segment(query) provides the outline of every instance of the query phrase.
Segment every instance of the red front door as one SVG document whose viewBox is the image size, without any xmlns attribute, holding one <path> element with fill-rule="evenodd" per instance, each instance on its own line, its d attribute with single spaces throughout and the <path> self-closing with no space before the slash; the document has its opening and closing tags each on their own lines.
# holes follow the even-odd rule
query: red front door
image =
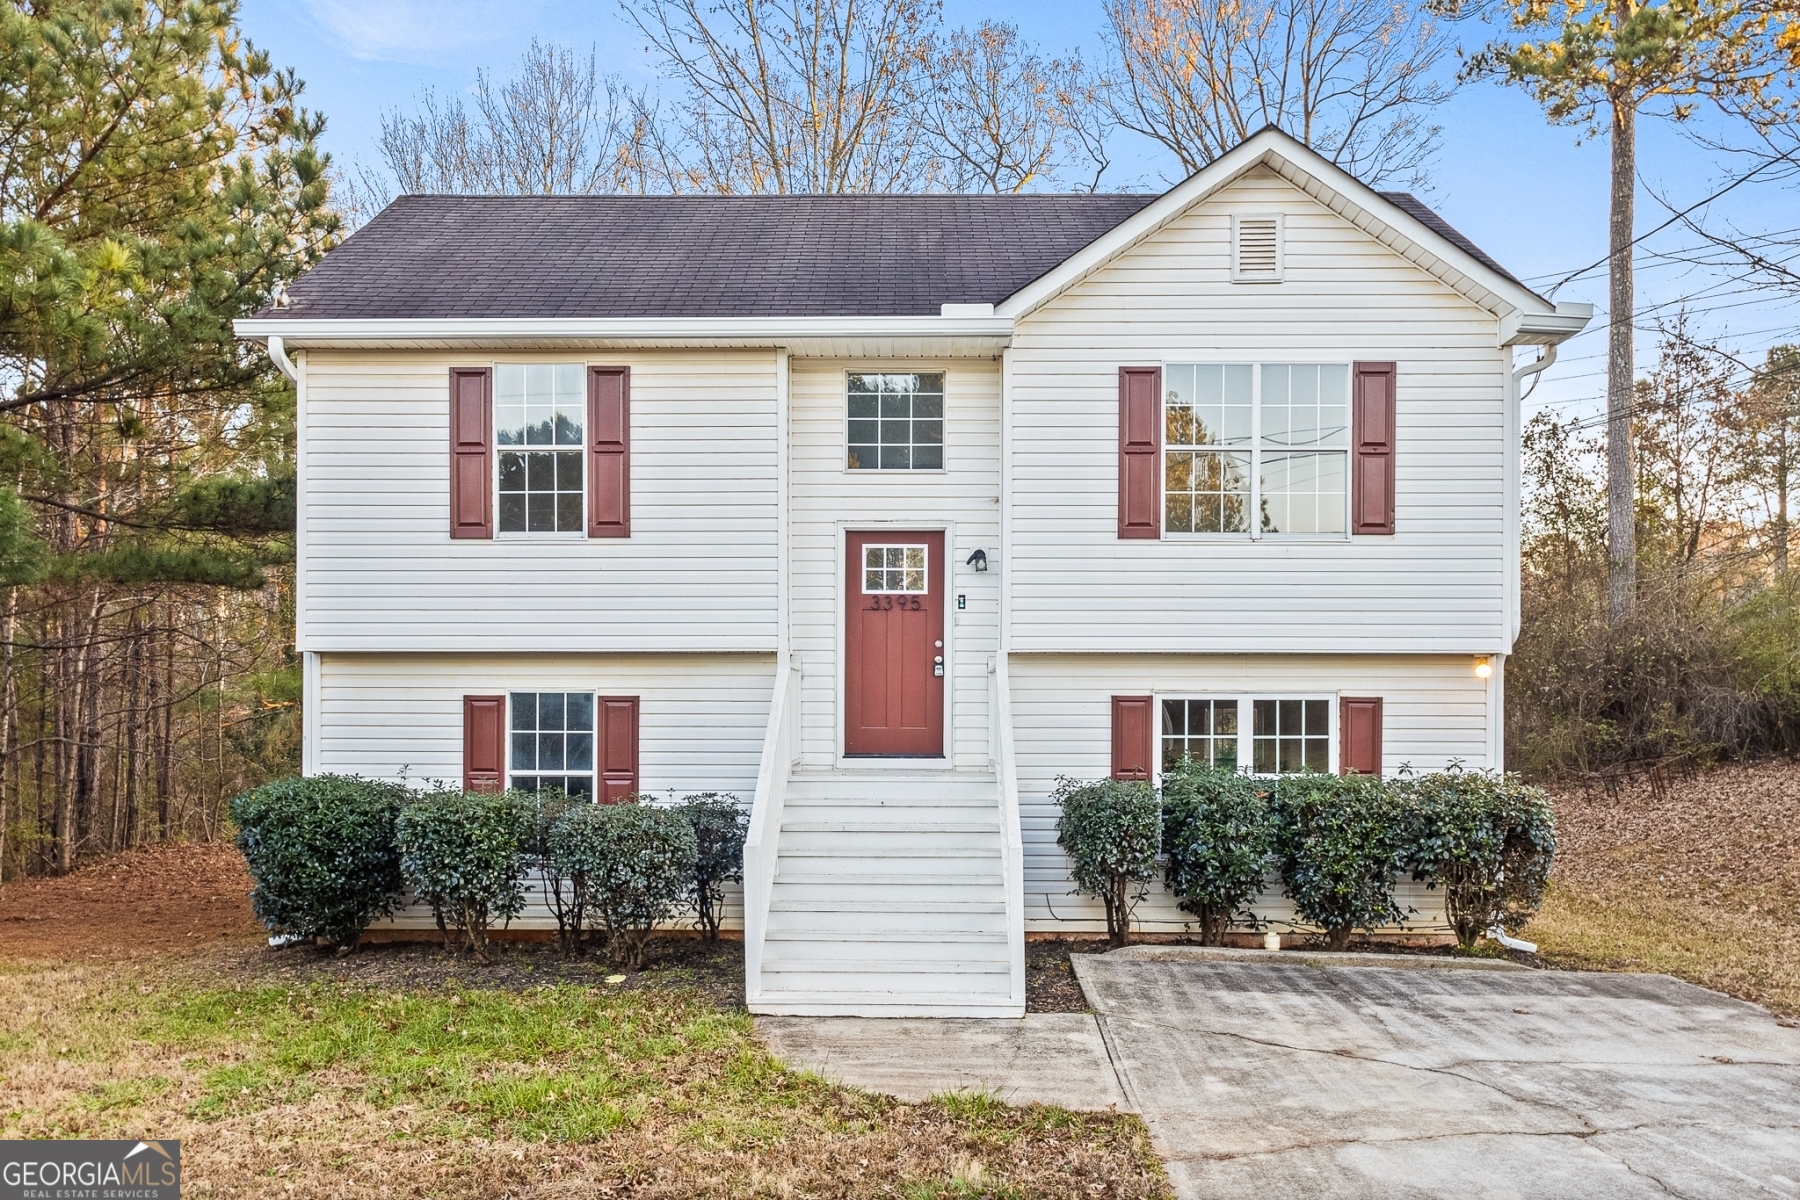
<svg viewBox="0 0 1800 1200">
<path fill-rule="evenodd" d="M 852 532 L 847 534 L 846 593 L 845 754 L 870 756 L 943 757 L 945 553 L 943 532 Z"/>
</svg>

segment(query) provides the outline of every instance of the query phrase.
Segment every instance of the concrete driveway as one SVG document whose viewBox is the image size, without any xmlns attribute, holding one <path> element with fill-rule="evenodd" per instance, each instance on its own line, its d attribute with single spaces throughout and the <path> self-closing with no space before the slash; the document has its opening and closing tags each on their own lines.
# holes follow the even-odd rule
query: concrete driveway
<svg viewBox="0 0 1800 1200">
<path fill-rule="evenodd" d="M 1247 956 L 1145 947 L 1073 959 L 1128 1101 L 1147 1120 L 1180 1195 L 1195 1197 L 1569 1198 L 1800 1198 L 1800 1030 L 1784 1026 L 1765 1010 L 1663 976 L 1289 964 L 1287 956 Z"/>
</svg>

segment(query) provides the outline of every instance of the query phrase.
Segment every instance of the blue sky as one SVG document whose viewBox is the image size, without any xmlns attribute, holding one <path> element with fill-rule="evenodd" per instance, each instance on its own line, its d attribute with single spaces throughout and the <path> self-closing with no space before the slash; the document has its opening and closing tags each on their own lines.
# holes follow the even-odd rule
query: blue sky
<svg viewBox="0 0 1800 1200">
<path fill-rule="evenodd" d="M 466 92 L 483 66 L 504 77 L 533 37 L 596 50 L 603 69 L 649 85 L 658 82 L 641 40 L 615 4 L 600 0 L 244 0 L 242 22 L 253 41 L 307 81 L 306 102 L 329 118 L 325 146 L 340 161 L 374 162 L 382 112 L 412 106 L 422 89 Z M 1489 83 L 1462 87 L 1438 115 L 1445 132 L 1428 200 L 1455 225 L 1527 282 L 1543 286 L 1605 254 L 1608 154 L 1604 140 L 1582 142 L 1578 129 L 1552 126 L 1524 93 Z M 1800 340 L 1800 303 L 1755 292 L 1727 275 L 1661 262 L 1650 256 L 1691 244 L 1693 237 L 1678 226 L 1645 242 L 1639 264 L 1640 324 L 1646 308 L 1696 296 L 1689 307 L 1699 333 L 1719 338 L 1744 361 L 1757 361 L 1771 343 Z M 1741 165 L 1702 150 L 1661 121 L 1641 123 L 1639 232 L 1667 218 L 1651 191 L 1682 207 L 1710 194 Z M 1100 0 L 1061 4 L 1012 0 L 945 0 L 945 18 L 951 26 L 995 19 L 1011 22 L 1049 52 L 1080 50 L 1091 62 L 1102 59 Z M 1570 415 L 1599 411 L 1604 390 L 1603 315 L 1571 344 L 1526 405 Z M 1708 218 L 1750 231 L 1800 226 L 1800 190 L 1793 184 L 1751 182 L 1707 210 Z M 1120 145 L 1118 184 L 1164 187 L 1175 171 L 1173 161 L 1153 146 Z M 1558 299 L 1592 301 L 1604 312 L 1605 275 L 1602 269 L 1564 285 Z M 1640 367 L 1654 359 L 1655 334 L 1639 332 Z M 1480 27 L 1463 30 L 1472 43 L 1483 37 Z"/>
</svg>

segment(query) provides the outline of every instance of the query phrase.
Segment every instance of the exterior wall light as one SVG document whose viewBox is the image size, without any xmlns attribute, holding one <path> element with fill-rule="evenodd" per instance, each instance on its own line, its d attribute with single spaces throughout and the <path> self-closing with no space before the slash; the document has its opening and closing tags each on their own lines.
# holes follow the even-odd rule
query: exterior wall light
<svg viewBox="0 0 1800 1200">
<path fill-rule="evenodd" d="M 1490 678 L 1493 673 L 1493 667 L 1489 656 L 1481 656 L 1477 658 L 1474 670 L 1476 677 L 1484 680 Z"/>
<path fill-rule="evenodd" d="M 976 572 L 986 572 L 988 568 L 988 559 L 984 549 L 975 549 L 966 561 L 966 565 L 972 566 Z"/>
</svg>

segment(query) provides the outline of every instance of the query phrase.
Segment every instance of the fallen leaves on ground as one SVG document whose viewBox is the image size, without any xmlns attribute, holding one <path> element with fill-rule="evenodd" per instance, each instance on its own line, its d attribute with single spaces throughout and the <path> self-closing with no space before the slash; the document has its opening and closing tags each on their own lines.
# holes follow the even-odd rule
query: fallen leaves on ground
<svg viewBox="0 0 1800 1200">
<path fill-rule="evenodd" d="M 1559 847 L 1551 892 L 1524 936 L 1539 942 L 1546 961 L 1568 968 L 1666 972 L 1761 1004 L 1788 1016 L 1800 1016 L 1800 762 L 1780 759 L 1748 764 L 1729 764 L 1669 781 L 1661 795 L 1641 778 L 1609 795 L 1603 788 L 1556 790 Z"/>
</svg>

